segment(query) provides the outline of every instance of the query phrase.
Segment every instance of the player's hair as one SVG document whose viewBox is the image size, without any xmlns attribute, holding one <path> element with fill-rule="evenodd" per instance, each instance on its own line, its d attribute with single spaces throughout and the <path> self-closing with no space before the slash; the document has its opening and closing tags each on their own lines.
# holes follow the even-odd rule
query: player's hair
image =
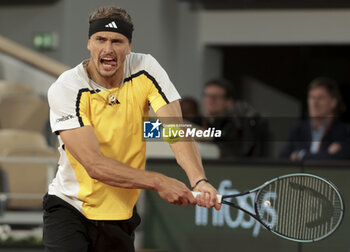
<svg viewBox="0 0 350 252">
<path fill-rule="evenodd" d="M 345 112 L 346 108 L 345 104 L 342 97 L 339 87 L 336 81 L 333 79 L 326 77 L 318 77 L 311 81 L 311 82 L 308 87 L 308 91 L 318 87 L 322 87 L 326 89 L 329 95 L 337 100 L 337 106 L 335 109 L 334 113 L 338 116 Z"/>
<path fill-rule="evenodd" d="M 225 95 L 227 99 L 234 99 L 235 97 L 235 92 L 233 84 L 228 80 L 223 78 L 219 78 L 221 79 L 214 79 L 210 80 L 205 83 L 204 88 L 206 88 L 210 86 L 218 86 L 224 89 L 225 91 Z"/>
<path fill-rule="evenodd" d="M 127 23 L 131 26 L 132 30 L 134 30 L 134 25 L 131 17 L 129 13 L 125 10 L 119 7 L 112 6 L 108 6 L 106 7 L 100 7 L 96 10 L 90 14 L 89 19 L 89 23 L 90 23 L 95 20 L 106 18 L 114 18 L 119 19 Z"/>
</svg>

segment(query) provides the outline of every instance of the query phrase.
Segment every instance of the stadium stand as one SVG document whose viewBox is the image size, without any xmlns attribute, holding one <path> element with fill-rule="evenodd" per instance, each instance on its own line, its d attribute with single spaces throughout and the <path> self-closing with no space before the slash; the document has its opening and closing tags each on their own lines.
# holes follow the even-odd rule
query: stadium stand
<svg viewBox="0 0 350 252">
<path fill-rule="evenodd" d="M 0 132 L 0 157 L 18 157 L 18 162 L 1 162 L 1 168 L 4 175 L 2 182 L 7 186 L 2 186 L 6 193 L 9 193 L 10 197 L 7 203 L 7 209 L 41 209 L 42 196 L 47 192 L 48 176 L 48 165 L 44 163 L 25 162 L 21 161 L 21 158 L 30 157 L 38 157 L 43 158 L 48 157 L 53 158 L 57 158 L 57 154 L 55 150 L 47 145 L 46 141 L 43 135 L 37 132 L 33 131 L 13 129 L 2 129 Z"/>
<path fill-rule="evenodd" d="M 1 167 L 6 173 L 7 177 L 8 189 L 10 196 L 7 205 L 7 209 L 13 210 L 26 209 L 41 209 L 42 205 L 42 197 L 47 192 L 47 188 L 49 176 L 48 166 L 47 164 L 27 163 L 9 163 L 3 162 Z M 52 158 L 57 158 L 56 150 L 48 146 L 44 147 L 31 147 L 20 148 L 22 147 L 7 148 L 2 152 L 2 156 L 7 157 L 38 157 L 43 158 L 47 157 Z"/>
<path fill-rule="evenodd" d="M 21 129 L 32 130 L 38 132 L 42 132 L 45 125 L 48 119 L 49 115 L 49 108 L 48 103 L 44 99 L 37 95 L 17 95 L 13 96 L 9 96 L 0 100 L 0 127 L 4 129 Z"/>
<path fill-rule="evenodd" d="M 4 98 L 12 97 L 17 96 L 24 96 L 31 95 L 35 93 L 33 88 L 27 85 L 27 84 L 9 81 L 4 80 L 0 80 L 0 101 Z"/>
</svg>

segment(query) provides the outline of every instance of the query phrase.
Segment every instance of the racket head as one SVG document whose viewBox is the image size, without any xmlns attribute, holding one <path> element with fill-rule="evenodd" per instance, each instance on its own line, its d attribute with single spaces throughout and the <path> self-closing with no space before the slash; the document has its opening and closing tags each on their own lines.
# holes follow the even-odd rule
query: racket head
<svg viewBox="0 0 350 252">
<path fill-rule="evenodd" d="M 341 195 L 336 187 L 331 182 L 313 174 L 299 173 L 294 174 L 290 174 L 279 177 L 265 183 L 256 194 L 255 199 L 255 209 L 257 216 L 264 225 L 272 232 L 282 237 L 293 241 L 302 242 L 314 242 L 325 238 L 332 234 L 340 225 L 344 214 L 344 204 Z"/>
</svg>

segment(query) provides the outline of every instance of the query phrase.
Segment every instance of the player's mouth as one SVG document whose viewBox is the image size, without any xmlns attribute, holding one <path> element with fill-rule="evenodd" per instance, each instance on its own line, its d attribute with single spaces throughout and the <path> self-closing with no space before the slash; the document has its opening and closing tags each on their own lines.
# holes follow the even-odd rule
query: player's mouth
<svg viewBox="0 0 350 252">
<path fill-rule="evenodd" d="M 116 67 L 117 65 L 117 61 L 115 57 L 101 57 L 100 62 L 102 66 L 105 71 L 110 71 Z"/>
</svg>

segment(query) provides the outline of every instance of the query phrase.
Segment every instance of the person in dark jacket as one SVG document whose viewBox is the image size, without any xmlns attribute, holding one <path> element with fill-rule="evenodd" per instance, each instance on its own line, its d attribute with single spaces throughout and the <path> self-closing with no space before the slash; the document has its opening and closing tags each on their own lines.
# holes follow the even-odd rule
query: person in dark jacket
<svg viewBox="0 0 350 252">
<path fill-rule="evenodd" d="M 266 127 L 257 111 L 249 104 L 247 102 L 234 99 L 234 89 L 232 83 L 225 79 L 214 79 L 207 82 L 204 87 L 203 98 L 203 110 L 205 117 L 203 117 L 201 126 L 204 128 L 214 128 L 221 131 L 222 133 L 221 137 L 213 139 L 213 143 L 217 144 L 220 150 L 220 158 L 237 158 L 257 156 L 261 156 L 262 136 L 266 135 L 265 130 Z"/>
<path fill-rule="evenodd" d="M 349 126 L 336 118 L 345 111 L 345 106 L 342 99 L 337 83 L 332 79 L 324 77 L 318 77 L 310 83 L 308 91 L 308 101 L 309 118 L 301 122 L 292 128 L 288 141 L 280 153 L 280 158 L 295 160 L 323 160 L 350 159 L 349 136 Z"/>
</svg>

